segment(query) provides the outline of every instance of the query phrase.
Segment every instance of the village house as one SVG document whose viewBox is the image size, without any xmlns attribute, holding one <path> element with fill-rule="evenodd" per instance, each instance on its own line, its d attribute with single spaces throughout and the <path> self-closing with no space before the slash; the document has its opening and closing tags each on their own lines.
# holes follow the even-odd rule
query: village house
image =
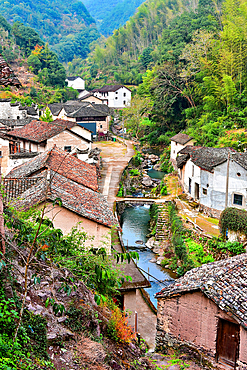
<svg viewBox="0 0 247 370">
<path fill-rule="evenodd" d="M 33 120 L 24 126 L 11 130 L 3 129 L 0 125 L 0 144 L 1 164 L 2 162 L 1 171 L 4 176 L 15 167 L 26 162 L 40 153 L 48 149 L 52 148 L 54 144 L 67 151 L 75 153 L 77 157 L 90 163 L 94 163 L 95 162 L 94 158 L 89 156 L 92 150 L 91 132 L 75 123 L 69 121 L 59 120 L 52 122 L 45 122 Z"/>
<path fill-rule="evenodd" d="M 67 77 L 65 81 L 67 82 L 68 87 L 72 87 L 74 89 L 79 91 L 77 92 L 81 92 L 85 90 L 85 81 L 79 76 L 70 76 L 72 77 Z"/>
<path fill-rule="evenodd" d="M 195 141 L 194 139 L 186 134 L 180 133 L 178 133 L 170 139 L 171 141 L 170 159 L 172 163 L 174 168 L 177 170 L 176 159 L 178 152 L 186 146 L 188 145 L 192 145 L 193 146 Z"/>
<path fill-rule="evenodd" d="M 111 252 L 111 239 L 110 232 L 112 227 L 117 224 L 105 198 L 98 191 L 96 167 L 87 163 L 82 161 L 69 153 L 53 146 L 53 148 L 40 154 L 34 158 L 15 168 L 5 177 L 4 184 L 7 197 L 11 199 L 18 198 L 14 203 L 16 207 L 26 210 L 34 206 L 40 207 L 47 204 L 46 216 L 53 221 L 54 227 L 62 230 L 64 234 L 68 234 L 72 228 L 80 222 L 80 226 L 87 234 L 86 247 L 103 247 L 107 250 L 107 254 Z M 53 204 L 58 197 L 61 201 L 61 204 Z"/>
<path fill-rule="evenodd" d="M 75 122 L 79 125 L 92 131 L 93 135 L 95 135 L 98 133 L 107 133 L 109 130 L 109 126 L 111 115 L 109 107 L 104 104 L 93 103 L 86 101 L 67 101 L 69 102 L 58 104 L 60 103 L 49 104 L 48 107 L 54 119 L 61 119 L 73 122 Z"/>
<path fill-rule="evenodd" d="M 30 117 L 34 119 L 38 119 L 39 117 L 39 110 L 37 105 L 33 104 L 29 108 L 28 106 L 24 106 L 19 102 L 11 103 L 12 98 L 9 98 L 5 99 L 0 99 L 0 121 L 1 119 L 8 120 L 8 119 L 15 120 L 22 120 L 27 118 Z"/>
<path fill-rule="evenodd" d="M 214 148 L 187 146 L 178 152 L 176 161 L 180 179 L 184 190 L 195 200 L 199 202 L 201 210 L 210 215 L 219 217 L 221 212 L 225 209 L 225 203 L 227 183 L 228 183 L 228 189 L 227 206 L 231 207 L 236 207 L 242 209 L 247 209 L 247 153 L 240 153 L 228 148 Z M 229 163 L 229 173 L 226 171 Z"/>
<path fill-rule="evenodd" d="M 157 326 L 156 342 L 157 350 L 162 351 L 169 347 L 176 348 L 187 347 L 195 350 L 202 364 L 208 361 L 215 365 L 220 364 L 221 368 L 228 369 L 234 368 L 241 369 L 247 369 L 247 278 L 247 254 L 243 254 L 228 259 L 204 265 L 190 271 L 157 294 L 158 303 Z"/>
<path fill-rule="evenodd" d="M 122 85 L 115 85 L 111 86 L 107 85 L 103 87 L 98 89 L 94 89 L 92 92 L 95 96 L 103 100 L 103 102 L 107 104 L 110 107 L 116 109 L 122 109 L 131 103 L 131 90 L 126 87 Z"/>
<path fill-rule="evenodd" d="M 60 148 L 69 152 L 73 150 L 78 149 L 86 152 L 78 157 L 82 160 L 88 160 L 88 154 L 91 149 L 91 132 L 83 127 L 74 122 L 59 119 L 52 122 L 46 122 L 34 120 L 23 127 L 7 132 L 7 135 L 10 139 L 10 154 L 15 154 L 19 152 L 35 152 L 40 153 L 52 148 L 55 144 Z"/>
<path fill-rule="evenodd" d="M 81 102 L 89 102 L 93 104 L 106 104 L 106 102 L 105 102 L 101 99 L 96 96 L 92 93 L 86 93 L 86 94 L 80 97 L 79 95 L 78 100 Z"/>
</svg>

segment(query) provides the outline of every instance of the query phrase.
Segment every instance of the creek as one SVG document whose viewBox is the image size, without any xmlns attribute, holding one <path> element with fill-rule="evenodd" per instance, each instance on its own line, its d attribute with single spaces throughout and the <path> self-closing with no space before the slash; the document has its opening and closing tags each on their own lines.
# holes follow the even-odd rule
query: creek
<svg viewBox="0 0 247 370">
<path fill-rule="evenodd" d="M 126 207 L 121 217 L 122 236 L 125 247 L 131 250 L 137 251 L 139 254 L 139 261 L 137 261 L 137 265 L 147 273 L 142 272 L 148 280 L 148 273 L 161 281 L 169 280 L 161 283 L 150 277 L 151 288 L 146 289 L 150 296 L 152 302 L 157 308 L 157 301 L 154 297 L 156 293 L 166 286 L 170 284 L 175 276 L 175 274 L 159 265 L 155 264 L 156 256 L 150 249 L 145 247 L 145 244 L 147 240 L 148 229 L 148 225 L 150 218 L 149 211 L 150 205 L 146 205 L 142 206 L 138 206 Z"/>
</svg>

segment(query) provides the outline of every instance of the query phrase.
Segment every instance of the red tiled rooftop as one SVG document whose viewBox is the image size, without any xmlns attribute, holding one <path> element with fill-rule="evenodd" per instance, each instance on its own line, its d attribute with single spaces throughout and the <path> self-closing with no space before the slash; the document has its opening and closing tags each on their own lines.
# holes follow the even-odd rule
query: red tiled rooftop
<svg viewBox="0 0 247 370">
<path fill-rule="evenodd" d="M 40 172 L 46 168 L 48 168 L 57 173 L 75 182 L 93 190 L 98 192 L 97 174 L 96 167 L 83 161 L 68 153 L 54 146 L 52 149 L 41 154 L 29 161 L 21 165 L 14 168 L 5 178 L 18 178 L 29 177 L 35 175 Z"/>
<path fill-rule="evenodd" d="M 8 135 L 40 143 L 48 139 L 53 137 L 66 129 L 70 129 L 77 124 L 74 122 L 63 120 L 56 120 L 52 122 L 47 122 L 34 120 L 29 123 L 23 127 L 8 132 Z"/>
</svg>

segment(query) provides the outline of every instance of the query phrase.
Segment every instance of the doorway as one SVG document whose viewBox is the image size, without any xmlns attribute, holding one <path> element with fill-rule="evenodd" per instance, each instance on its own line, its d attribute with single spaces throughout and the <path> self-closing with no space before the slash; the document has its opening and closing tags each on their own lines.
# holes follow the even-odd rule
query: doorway
<svg viewBox="0 0 247 370">
<path fill-rule="evenodd" d="M 195 199 L 197 199 L 198 201 L 199 197 L 199 184 L 197 183 L 195 183 Z"/>
<path fill-rule="evenodd" d="M 219 319 L 217 334 L 217 338 L 216 355 L 217 362 L 222 363 L 229 365 L 234 368 L 236 367 L 236 362 L 238 358 L 239 348 L 240 329 L 240 325 L 227 321 L 228 320 Z"/>
</svg>

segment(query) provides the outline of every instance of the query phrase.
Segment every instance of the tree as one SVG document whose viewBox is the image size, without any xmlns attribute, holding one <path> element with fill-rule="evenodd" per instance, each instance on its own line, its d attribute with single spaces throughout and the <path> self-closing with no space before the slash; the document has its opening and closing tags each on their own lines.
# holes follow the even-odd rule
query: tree
<svg viewBox="0 0 247 370">
<path fill-rule="evenodd" d="M 34 55 L 32 54 L 28 57 L 27 62 L 29 67 L 31 67 L 34 73 L 37 74 L 41 67 L 41 65 L 42 65 L 40 60 L 37 55 Z"/>
<path fill-rule="evenodd" d="M 42 120 L 40 121 L 48 122 L 52 122 L 53 120 L 53 118 L 50 110 L 47 106 L 45 110 L 43 113 L 40 118 Z"/>
<path fill-rule="evenodd" d="M 143 98 L 136 96 L 131 100 L 131 104 L 124 109 L 122 115 L 122 116 L 124 123 L 128 130 L 134 136 L 139 139 L 141 134 L 141 125 L 144 117 L 148 117 L 152 105 L 151 101 L 147 98 Z"/>
</svg>

